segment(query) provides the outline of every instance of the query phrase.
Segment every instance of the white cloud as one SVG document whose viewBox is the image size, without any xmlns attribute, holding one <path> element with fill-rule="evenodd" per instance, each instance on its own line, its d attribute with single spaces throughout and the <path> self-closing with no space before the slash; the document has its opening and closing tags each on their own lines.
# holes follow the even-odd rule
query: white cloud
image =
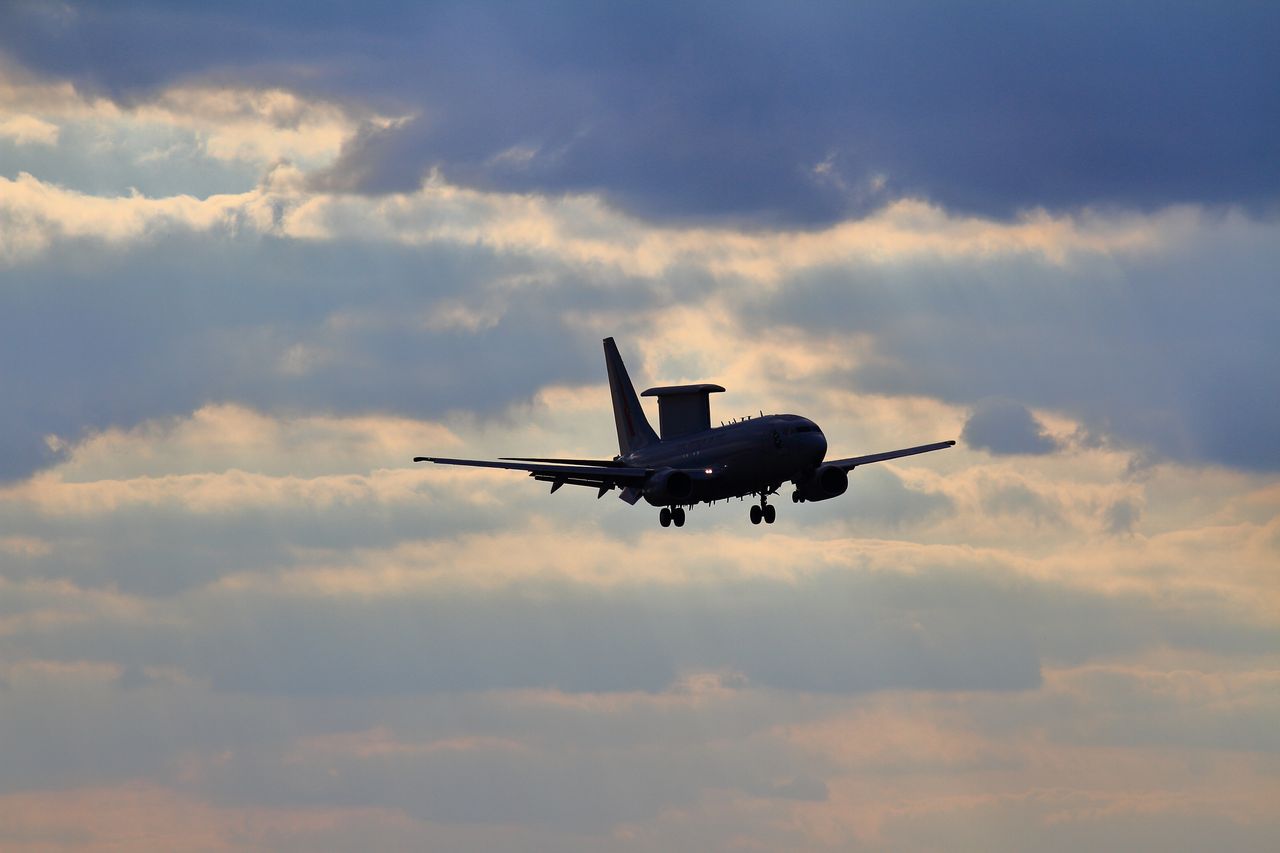
<svg viewBox="0 0 1280 853">
<path fill-rule="evenodd" d="M 45 145 L 57 145 L 59 130 L 57 125 L 31 115 L 15 115 L 7 118 L 0 118 L 0 137 L 8 138 L 20 145 L 36 144 Z"/>
<path fill-rule="evenodd" d="M 68 124 L 94 129 L 99 138 L 114 136 L 131 137 L 139 144 L 160 129 L 179 131 L 193 138 L 205 155 L 216 160 L 240 160 L 266 165 L 284 158 L 318 167 L 332 162 L 363 121 L 377 127 L 390 127 L 397 119 L 317 99 L 310 99 L 280 88 L 262 89 L 195 84 L 174 86 L 127 105 L 80 92 L 70 82 L 33 79 L 12 68 L 0 68 L 0 136 L 9 135 L 21 142 L 55 143 L 58 137 L 58 126 Z"/>
<path fill-rule="evenodd" d="M 47 250 L 59 239 L 89 238 L 114 243 L 149 239 L 171 230 L 222 230 L 228 232 L 247 226 L 262 232 L 270 232 L 274 219 L 271 201 L 260 191 L 231 195 L 217 195 L 202 199 L 184 195 L 157 199 L 136 195 L 111 198 L 89 195 L 42 182 L 24 171 L 13 180 L 0 176 L 0 222 L 5 226 L 0 234 L 0 260 L 8 263 L 29 262 Z"/>
</svg>

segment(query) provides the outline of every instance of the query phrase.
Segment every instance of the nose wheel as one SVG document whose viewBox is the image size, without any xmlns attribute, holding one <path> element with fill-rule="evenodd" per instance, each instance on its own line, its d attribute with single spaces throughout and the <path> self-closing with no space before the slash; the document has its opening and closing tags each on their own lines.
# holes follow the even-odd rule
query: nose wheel
<svg viewBox="0 0 1280 853">
<path fill-rule="evenodd" d="M 660 510 L 659 517 L 660 525 L 665 528 L 673 524 L 677 527 L 683 527 L 686 519 L 684 507 L 676 507 L 672 508 L 664 507 Z"/>
</svg>

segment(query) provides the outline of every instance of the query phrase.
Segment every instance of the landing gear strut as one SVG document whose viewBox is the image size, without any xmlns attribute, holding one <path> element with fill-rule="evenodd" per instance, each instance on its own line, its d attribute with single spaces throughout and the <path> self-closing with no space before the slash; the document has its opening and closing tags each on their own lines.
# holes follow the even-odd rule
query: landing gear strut
<svg viewBox="0 0 1280 853">
<path fill-rule="evenodd" d="M 776 518 L 776 508 L 767 503 L 767 496 L 762 494 L 760 500 L 760 504 L 751 506 L 750 517 L 752 524 L 760 524 L 762 520 L 768 524 L 773 524 Z"/>
<path fill-rule="evenodd" d="M 660 525 L 665 528 L 674 523 L 676 527 L 683 527 L 685 522 L 685 512 L 684 507 L 671 507 L 673 508 L 664 507 L 660 510 L 659 517 Z"/>
</svg>

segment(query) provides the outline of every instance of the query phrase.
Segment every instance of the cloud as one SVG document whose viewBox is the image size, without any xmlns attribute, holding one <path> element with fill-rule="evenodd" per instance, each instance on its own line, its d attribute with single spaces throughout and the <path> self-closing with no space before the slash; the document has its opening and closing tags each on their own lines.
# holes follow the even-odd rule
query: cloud
<svg viewBox="0 0 1280 853">
<path fill-rule="evenodd" d="M 820 848 L 822 838 L 924 845 L 899 822 L 905 809 L 928 826 L 945 815 L 1011 833 L 1029 819 L 1053 838 L 1126 837 L 1116 818 L 1172 803 L 1212 821 L 1228 813 L 1242 840 L 1268 833 L 1257 768 L 1220 764 L 1270 747 L 1272 607 L 1254 596 L 1251 610 L 1199 580 L 1200 554 L 1215 555 L 1206 575 L 1246 581 L 1240 532 L 1121 542 L 1034 557 L 1005 522 L 1007 554 L 975 546 L 967 531 L 960 547 L 774 534 L 743 540 L 740 527 L 676 539 L 652 529 L 634 540 L 584 524 L 580 506 L 461 476 L 448 483 L 406 471 L 448 501 L 426 504 L 391 480 L 327 476 L 433 426 L 313 415 L 275 422 L 255 412 L 217 406 L 184 418 L 96 436 L 68 448 L 67 490 L 160 487 L 148 474 L 185 466 L 215 469 L 240 456 L 271 472 L 256 485 L 229 471 L 226 503 L 200 506 L 185 496 L 203 474 L 176 478 L 167 497 L 131 510 L 91 498 L 78 512 L 99 515 L 101 527 L 47 527 L 49 550 L 20 543 L 6 555 L 0 631 L 7 702 L 0 738 L 20 745 L 0 778 L 13 793 L 44 785 L 45 796 L 11 793 L 0 810 L 91 804 L 124 779 L 147 779 L 154 814 L 138 823 L 165 832 L 165 817 L 190 811 L 203 816 L 210 834 L 241 839 L 246 816 L 274 842 L 307 845 L 321 816 L 337 835 L 364 830 L 400 840 L 476 839 L 482 824 L 505 823 L 522 837 L 608 848 L 623 836 L 672 841 L 762 822 L 778 848 Z M 328 448 L 311 483 L 297 483 L 256 504 L 271 480 L 290 481 L 277 453 L 306 461 L 311 449 Z M 386 500 L 418 508 L 402 546 L 386 550 L 385 516 L 361 506 Z M 214 570 L 176 586 L 134 581 L 134 562 L 156 555 L 156 574 L 184 575 L 207 548 Z M 526 505 L 579 518 L 457 534 L 469 515 L 508 527 Z M 1085 484 L 1124 463 L 1097 449 L 1092 457 L 1061 460 Z M 75 581 L 47 579 L 76 539 L 95 556 Z M 1185 491 L 1192 501 L 1240 487 L 1239 476 L 1217 471 Z M 441 519 L 435 510 L 474 488 L 501 497 Z M 957 476 L 950 493 L 959 527 L 970 527 L 968 476 Z M 1235 503 L 1237 517 L 1272 517 L 1264 490 Z M 1002 790 L 1012 784 L 1009 800 L 955 800 L 956 791 Z M 281 525 L 280 507 L 300 506 L 310 526 Z M 8 822 L 44 838 L 68 823 Z M 341 485 L 349 497 L 320 504 L 303 495 Z M 1159 527 L 1188 510 L 1162 505 L 1148 524 Z M 113 832 L 101 816 L 80 824 L 86 837 Z M 288 549 L 264 549 L 260 533 L 283 532 Z M 1063 482 L 1027 479 L 1036 489 L 1071 494 Z M 902 469 L 891 480 L 914 485 L 927 470 Z M 40 573 L 22 579 L 20 559 L 41 561 Z M 1184 493 L 1152 482 L 1163 501 Z M 1254 555 L 1265 578 L 1275 555 Z M 1081 509 L 1109 492 L 1080 493 Z M 25 526 L 10 502 L 0 516 Z M 136 553 L 104 546 L 135 541 Z"/>
<path fill-rule="evenodd" d="M 1273 847 L 1280 493 L 1275 481 L 1276 168 L 1261 160 L 1278 128 L 1266 92 L 1274 11 L 1022 6 L 981 14 L 922 7 L 751 5 L 732 16 L 705 7 L 555 8 L 253 6 L 236 1 L 194 11 L 165 4 L 0 4 L 0 353 L 0 743 L 0 846 L 634 850 L 1206 846 Z M 683 531 L 657 528 L 654 511 L 501 472 L 412 465 L 413 454 L 601 456 L 615 445 L 598 339 L 618 336 L 638 385 L 721 381 L 714 417 L 792 410 L 821 422 L 837 457 L 963 436 L 969 446 L 859 469 L 841 500 L 780 509 L 780 525 L 749 526 L 743 504 L 696 509 Z"/>
<path fill-rule="evenodd" d="M 1030 217 L 1013 225 L 953 216 L 917 203 L 898 203 L 875 217 L 809 234 L 654 228 L 613 213 L 589 196 L 552 200 L 469 191 L 436 180 L 413 194 L 373 200 L 307 192 L 297 170 L 279 168 L 251 192 L 206 197 L 97 197 L 50 185 L 26 174 L 5 183 L 6 252 L 38 294 L 12 306 L 13 345 L 43 312 L 118 362 L 149 349 L 147 360 L 126 368 L 154 376 L 144 387 L 178 395 L 170 405 L 132 413 L 134 420 L 192 409 L 217 394 L 253 404 L 306 402 L 434 415 L 461 402 L 490 410 L 546 381 L 594 379 L 585 328 L 641 339 L 675 318 L 673 299 L 724 327 L 729 344 L 771 329 L 791 329 L 791 348 L 819 347 L 830 365 L 808 375 L 839 387 L 934 397 L 963 407 L 987 398 L 1004 398 L 1071 417 L 1090 434 L 1167 457 L 1247 467 L 1270 465 L 1268 396 L 1259 392 L 1271 336 L 1262 321 L 1274 296 L 1263 274 L 1274 228 L 1263 222 L 1184 209 L 1147 216 Z M 161 274 L 182 303 L 207 306 L 134 334 L 136 342 L 117 349 L 102 322 L 127 304 L 135 318 L 151 314 L 148 280 Z M 465 354 L 474 367 L 494 360 L 492 342 L 500 340 L 555 359 L 487 370 L 486 395 L 462 392 L 461 377 L 438 369 L 445 353 Z M 10 430 L 28 467 L 46 461 L 45 434 L 67 435 L 68 425 L 44 415 L 37 391 L 26 426 Z M 39 364 L 48 390 L 61 396 L 85 371 L 60 379 L 65 355 L 55 354 Z M 102 269 L 84 267 L 100 240 L 115 248 L 117 263 Z M 61 303 L 91 306 L 108 292 L 118 301 L 96 313 L 69 314 Z M 184 377 L 180 387 L 154 373 L 182 367 L 209 375 Z M 1007 336 L 992 328 L 997 316 L 1036 332 Z M 1226 269 L 1235 301 L 1224 302 L 1211 284 Z M 395 378 L 406 372 L 419 387 L 409 396 Z M 88 420 L 105 427 L 91 389 Z M 281 301 L 305 280 L 305 300 Z M 1010 447 L 1047 448 L 1026 435 Z M 1240 346 L 1229 352 L 1218 343 L 1228 333 Z M 118 287 L 88 282 L 105 273 Z M 569 339 L 553 331 L 569 323 Z M 953 304 L 958 287 L 970 296 Z"/>
<path fill-rule="evenodd" d="M 1035 410 L 1050 410 L 1074 419 L 1086 432 L 1166 458 L 1226 465 L 1252 470 L 1274 470 L 1277 459 L 1264 437 L 1280 427 L 1280 413 L 1272 395 L 1263 394 L 1274 337 L 1262 317 L 1274 311 L 1277 293 L 1265 274 L 1273 252 L 1275 224 L 1241 215 L 1174 209 L 1144 220 L 1151 239 L 1145 244 L 1068 252 L 1060 262 L 1011 249 L 986 256 L 932 260 L 925 255 L 849 262 L 799 271 L 757 303 L 742 305 L 746 327 L 774 327 L 784 322 L 816 339 L 839 336 L 868 342 L 866 354 L 840 378 L 848 387 L 888 394 L 917 394 L 968 405 L 987 398 L 1008 398 Z M 1224 301 L 1221 287 L 1229 287 L 1232 297 Z"/>
<path fill-rule="evenodd" d="M 1059 443 L 1045 431 L 1043 426 L 1026 407 L 1014 401 L 993 399 L 980 402 L 966 422 L 961 437 L 971 447 L 987 450 L 996 454 L 1019 454 L 1040 455 L 1054 452 L 1060 449 Z"/>
<path fill-rule="evenodd" d="M 890 550 L 879 559 L 917 567 L 914 574 L 863 571 L 869 555 L 852 548 L 828 561 L 832 569 L 811 569 L 793 562 L 777 568 L 805 571 L 792 579 L 735 577 L 753 558 L 732 552 L 703 561 L 714 582 L 616 582 L 601 586 L 563 576 L 494 579 L 479 558 L 485 551 L 472 547 L 461 550 L 462 564 L 478 566 L 473 580 L 450 575 L 450 551 L 432 550 L 370 576 L 357 567 L 300 567 L 281 573 L 239 573 L 172 598 L 143 599 L 90 620 L 38 622 L 8 633 L 2 644 L 12 654 L 50 660 L 126 660 L 138 667 L 173 667 L 220 690 L 324 696 L 403 695 L 476 690 L 554 688 L 570 692 L 661 691 L 690 671 L 731 671 L 760 687 L 845 694 L 897 688 L 933 690 L 1012 690 L 1038 687 L 1041 662 L 1072 663 L 1163 646 L 1234 655 L 1263 654 L 1275 640 L 1275 627 L 1239 615 L 1228 600 L 1194 614 L 1159 602 L 1153 592 L 1111 593 L 1010 575 L 992 560 L 967 561 L 968 571 L 940 567 L 944 555 Z M 113 599 L 48 589 L 54 612 L 78 602 L 100 607 Z"/>
<path fill-rule="evenodd" d="M 1051 672 L 1043 690 L 993 694 L 886 693 L 854 700 L 725 688 L 707 680 L 690 682 L 685 692 L 574 697 L 552 691 L 463 694 L 394 701 L 295 700 L 222 694 L 168 677 L 129 691 L 111 685 L 112 669 L 46 666 L 17 668 L 3 729 L 19 747 L 1 776 L 51 779 L 49 764 L 70 757 L 61 772 L 93 766 L 95 783 L 0 796 L 3 825 L 19 841 L 43 840 L 74 825 L 82 838 L 118 837 L 125 824 L 106 815 L 128 815 L 130 828 L 168 839 L 175 814 L 195 820 L 209 837 L 306 843 L 324 829 L 338 849 L 349 849 L 346 833 L 364 829 L 399 839 L 486 838 L 482 824 L 504 823 L 506 834 L 608 849 L 634 847 L 636 836 L 666 847 L 690 833 L 762 832 L 779 849 L 825 849 L 832 839 L 927 849 L 939 827 L 950 827 L 967 839 L 975 834 L 1030 835 L 1066 849 L 1083 837 L 1147 839 L 1172 814 L 1195 815 L 1245 841 L 1266 839 L 1273 830 L 1274 784 L 1263 767 L 1235 750 L 1243 741 L 1209 742 L 1197 738 L 1205 713 L 1215 730 L 1239 725 L 1267 739 L 1275 675 L 1257 671 L 1228 677 L 1097 666 Z M 60 719 L 99 736 L 49 743 L 49 719 L 37 714 L 55 696 L 76 696 Z M 139 772 L 122 758 L 149 756 L 148 781 L 112 786 L 113 775 Z M 1131 745 L 1120 730 L 1154 718 L 1159 737 Z M 796 788 L 827 792 L 825 798 L 793 799 Z M 1170 729 L 1188 695 L 1193 711 Z M 1087 723 L 1107 723 L 1102 742 Z M 503 834 L 497 846 L 521 846 Z"/>
<path fill-rule="evenodd" d="M 42 80 L 0 59 L 0 174 L 11 179 L 24 172 L 38 174 L 43 181 L 92 195 L 205 196 L 250 190 L 266 172 L 285 162 L 302 169 L 320 168 L 334 161 L 343 143 L 364 125 L 384 128 L 397 120 L 353 103 L 340 103 L 274 87 L 182 81 L 137 98 L 111 99 L 76 86 L 68 80 Z"/>
<path fill-rule="evenodd" d="M 1106 509 L 1104 516 L 1108 531 L 1118 535 L 1125 534 L 1132 534 L 1134 526 L 1141 517 L 1141 507 L 1130 500 L 1118 500 Z"/>
<path fill-rule="evenodd" d="M 20 3 L 7 9 L 4 48 L 27 66 L 126 101 L 145 96 L 179 78 L 230 80 L 242 85 L 330 91 L 420 116 L 414 121 L 353 137 L 333 173 L 333 183 L 376 192 L 412 190 L 433 167 L 457 183 L 476 188 L 546 194 L 594 192 L 636 215 L 667 221 L 699 219 L 816 225 L 864 215 L 897 197 L 924 197 L 947 208 L 1003 218 L 1035 205 L 1060 210 L 1099 205 L 1157 209 L 1174 203 L 1241 204 L 1259 211 L 1274 208 L 1280 174 L 1265 155 L 1278 132 L 1268 92 L 1254 84 L 1271 66 L 1270 39 L 1277 27 L 1274 9 L 1256 4 L 1216 10 L 1080 3 L 1066 9 L 1038 4 L 975 13 L 913 6 L 877 8 L 759 4 L 735 14 L 731 27 L 714 11 L 667 4 L 566 15 L 516 8 L 386 5 L 358 16 L 328 8 L 303 25 L 284 9 L 270 13 L 238 3 L 186 15 L 137 3 L 106 13 L 81 5 L 59 21 Z M 501 155 L 514 149 L 533 153 L 515 160 Z"/>
<path fill-rule="evenodd" d="M 56 239 L 90 238 L 110 243 L 129 242 L 171 230 L 235 230 L 241 217 L 248 217 L 251 224 L 262 230 L 270 230 L 273 215 L 260 193 L 214 196 L 201 200 L 187 195 L 154 199 L 135 194 L 127 197 L 105 198 L 72 191 L 44 183 L 23 171 L 14 181 L 0 176 L 0 192 L 3 196 L 0 218 L 8 227 L 0 247 L 0 262 L 14 263 L 44 253 Z"/>
<path fill-rule="evenodd" d="M 45 145 L 53 145 L 57 143 L 59 132 L 58 126 L 33 116 L 25 115 L 18 115 L 0 121 L 0 137 L 8 137 L 20 145 L 40 144 Z"/>
</svg>

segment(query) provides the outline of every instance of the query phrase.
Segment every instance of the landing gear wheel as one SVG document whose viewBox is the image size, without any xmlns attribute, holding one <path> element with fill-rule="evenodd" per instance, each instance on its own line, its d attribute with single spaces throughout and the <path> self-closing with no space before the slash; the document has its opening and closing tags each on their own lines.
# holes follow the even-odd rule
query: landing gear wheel
<svg viewBox="0 0 1280 853">
<path fill-rule="evenodd" d="M 660 510 L 659 517 L 660 525 L 665 528 L 670 526 L 672 522 L 672 511 L 668 508 L 664 507 Z"/>
<path fill-rule="evenodd" d="M 800 503 L 800 495 L 798 491 L 793 491 L 791 495 L 791 499 L 793 503 Z"/>
<path fill-rule="evenodd" d="M 672 521 L 676 527 L 683 527 L 685 522 L 685 510 L 681 507 L 676 507 L 671 511 Z"/>
<path fill-rule="evenodd" d="M 776 517 L 776 508 L 772 505 L 765 505 L 762 510 L 765 523 L 770 524 L 774 524 Z"/>
<path fill-rule="evenodd" d="M 762 508 L 758 505 L 752 505 L 750 512 L 751 523 L 757 525 L 761 523 L 763 516 Z"/>
</svg>

